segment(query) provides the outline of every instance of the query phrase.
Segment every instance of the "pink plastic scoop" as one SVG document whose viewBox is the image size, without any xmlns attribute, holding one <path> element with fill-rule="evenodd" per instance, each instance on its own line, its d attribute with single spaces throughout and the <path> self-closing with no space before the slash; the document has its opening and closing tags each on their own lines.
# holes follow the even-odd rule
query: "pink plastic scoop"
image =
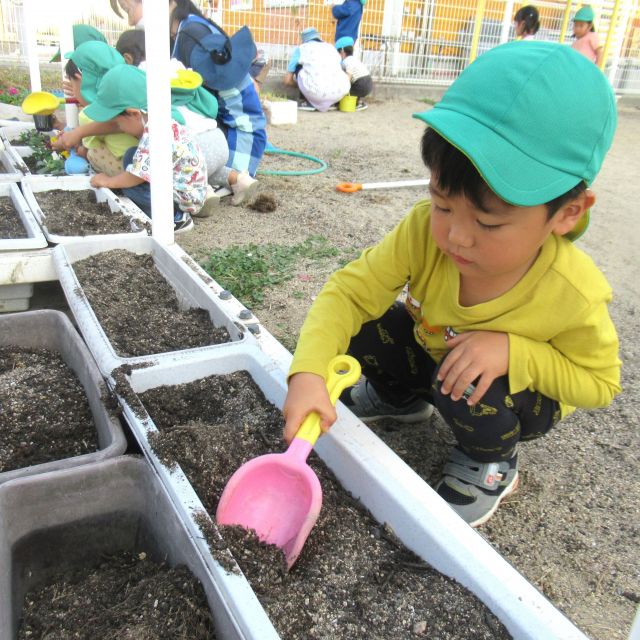
<svg viewBox="0 0 640 640">
<path fill-rule="evenodd" d="M 303 422 L 286 452 L 277 454 L 266 454 L 243 464 L 230 478 L 218 504 L 216 515 L 217 523 L 223 525 L 237 525 L 254 530 L 262 542 L 276 545 L 283 550 L 289 567 L 296 561 L 308 536 L 316 521 L 322 507 L 322 491 L 319 480 L 313 470 L 306 464 L 306 460 L 321 432 L 319 415 L 313 411 Z M 342 391 L 357 382 L 360 376 L 360 365 L 353 357 L 344 355 L 333 358 L 329 364 L 326 382 L 331 402 L 335 405 Z"/>
</svg>

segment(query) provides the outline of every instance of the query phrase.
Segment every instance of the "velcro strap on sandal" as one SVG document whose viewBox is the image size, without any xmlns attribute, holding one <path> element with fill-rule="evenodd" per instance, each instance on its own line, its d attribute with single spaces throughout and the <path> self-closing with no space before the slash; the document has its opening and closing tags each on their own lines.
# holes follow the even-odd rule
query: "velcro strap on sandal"
<svg viewBox="0 0 640 640">
<path fill-rule="evenodd" d="M 474 485 L 491 490 L 496 489 L 499 485 L 504 474 L 499 470 L 500 464 L 496 462 L 488 463 L 483 463 L 473 460 L 457 449 L 453 449 L 451 453 L 449 461 L 445 464 L 443 471 L 443 475 L 448 475 Z"/>
</svg>

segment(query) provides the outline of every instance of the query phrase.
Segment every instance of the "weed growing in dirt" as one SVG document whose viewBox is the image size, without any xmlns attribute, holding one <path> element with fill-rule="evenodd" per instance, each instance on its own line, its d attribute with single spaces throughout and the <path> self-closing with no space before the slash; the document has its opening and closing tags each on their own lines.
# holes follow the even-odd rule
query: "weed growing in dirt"
<svg viewBox="0 0 640 640">
<path fill-rule="evenodd" d="M 34 164 L 32 170 L 39 174 L 65 175 L 64 158 L 56 152 L 52 151 L 51 144 L 48 138 L 35 130 L 28 130 L 20 133 L 20 141 L 26 146 L 30 147 L 33 151 L 31 159 Z"/>
<path fill-rule="evenodd" d="M 322 236 L 311 236 L 302 243 L 290 246 L 274 244 L 258 245 L 253 244 L 241 245 L 232 245 L 226 248 L 213 251 L 208 258 L 201 266 L 219 283 L 247 305 L 263 303 L 265 289 L 289 280 L 294 276 L 296 267 L 301 260 L 315 262 L 338 256 L 341 250 L 330 245 L 327 239 Z"/>
</svg>

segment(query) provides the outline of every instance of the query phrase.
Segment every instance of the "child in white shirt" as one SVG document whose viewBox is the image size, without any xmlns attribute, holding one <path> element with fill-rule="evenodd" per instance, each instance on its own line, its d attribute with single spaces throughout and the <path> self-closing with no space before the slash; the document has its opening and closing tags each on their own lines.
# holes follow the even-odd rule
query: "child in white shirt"
<svg viewBox="0 0 640 640">
<path fill-rule="evenodd" d="M 351 88 L 349 94 L 358 98 L 356 110 L 363 110 L 367 108 L 364 98 L 370 94 L 373 87 L 372 78 L 368 69 L 363 62 L 353 55 L 354 39 L 348 36 L 340 37 L 336 42 L 335 46 L 339 53 L 342 59 L 342 66 L 349 78 L 351 84 Z"/>
</svg>

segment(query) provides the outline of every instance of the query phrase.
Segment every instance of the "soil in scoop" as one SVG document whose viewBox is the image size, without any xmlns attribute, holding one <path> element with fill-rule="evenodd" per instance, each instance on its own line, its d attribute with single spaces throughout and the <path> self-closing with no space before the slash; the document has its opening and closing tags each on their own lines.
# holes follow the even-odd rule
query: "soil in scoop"
<svg viewBox="0 0 640 640">
<path fill-rule="evenodd" d="M 118 354 L 125 357 L 140 356 L 229 342 L 231 337 L 225 327 L 213 327 L 208 311 L 201 309 L 182 309 L 174 290 L 156 268 L 152 256 L 148 254 L 137 255 L 125 250 L 110 250 L 74 263 L 73 267 L 85 294 L 104 331 Z"/>
<path fill-rule="evenodd" d="M 49 233 L 61 235 L 78 236 L 129 233 L 133 231 L 131 227 L 130 218 L 120 213 L 112 212 L 108 202 L 96 202 L 96 193 L 92 190 L 53 190 L 45 192 L 39 192 L 34 195 L 45 217 L 45 223 Z"/>
<path fill-rule="evenodd" d="M 56 576 L 56 581 L 26 594 L 18 636 L 18 640 L 53 638 L 60 640 L 84 639 L 117 640 L 153 640 L 161 638 L 189 640 L 216 640 L 214 625 L 202 586 L 185 567 L 172 568 L 154 563 L 144 553 L 134 554 L 128 552 L 121 555 L 104 557 L 96 569 L 69 569 Z"/>
<path fill-rule="evenodd" d="M 27 232 L 10 197 L 0 197 L 0 238 L 7 239 L 27 238 Z"/>
<path fill-rule="evenodd" d="M 324 464 L 312 454 L 308 461 L 320 479 L 324 495 L 322 512 L 297 562 L 290 573 L 284 572 L 282 555 L 265 546 L 258 546 L 235 528 L 223 528 L 222 534 L 281 637 L 285 639 L 400 640 L 417 637 L 445 639 L 500 639 L 510 637 L 502 624 L 475 596 L 455 581 L 440 574 L 404 547 L 388 528 L 376 522 L 361 505 L 344 490 Z M 268 402 L 247 372 L 240 371 L 229 375 L 209 377 L 179 386 L 163 386 L 145 392 L 139 397 L 160 431 L 151 437 L 152 447 L 167 466 L 179 464 L 212 518 L 227 480 L 243 462 L 265 453 L 283 451 L 281 413 Z M 209 540 L 212 554 L 221 556 L 219 541 Z"/>
<path fill-rule="evenodd" d="M 35 350 L 13 347 L 0 347 L 0 473 L 33 465 L 97 451 L 97 432 L 85 392 L 73 371 L 65 364 L 60 355 L 48 350 Z"/>
</svg>

